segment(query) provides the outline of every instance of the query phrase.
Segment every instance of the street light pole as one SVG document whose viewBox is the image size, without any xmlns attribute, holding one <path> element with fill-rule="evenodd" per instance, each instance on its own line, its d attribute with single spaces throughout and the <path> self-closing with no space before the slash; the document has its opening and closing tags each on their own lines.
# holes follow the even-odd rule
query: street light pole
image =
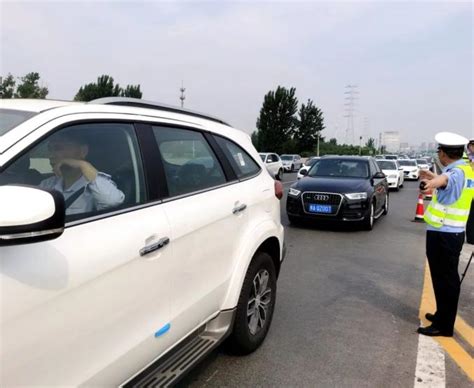
<svg viewBox="0 0 474 388">
<path fill-rule="evenodd" d="M 359 156 L 361 156 L 362 148 L 362 136 L 360 136 L 359 152 Z"/>
<path fill-rule="evenodd" d="M 317 154 L 318 158 L 320 154 L 319 148 L 320 150 L 320 135 L 318 131 L 317 138 Z"/>
</svg>

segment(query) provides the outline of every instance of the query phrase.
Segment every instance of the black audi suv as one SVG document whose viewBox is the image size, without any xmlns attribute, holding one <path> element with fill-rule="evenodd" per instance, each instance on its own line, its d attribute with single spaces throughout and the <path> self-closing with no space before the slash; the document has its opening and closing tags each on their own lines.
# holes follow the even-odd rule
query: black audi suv
<svg viewBox="0 0 474 388">
<path fill-rule="evenodd" d="M 333 156 L 320 158 L 306 173 L 304 177 L 291 186 L 287 198 L 286 209 L 290 222 L 296 223 L 300 220 L 340 221 L 360 222 L 366 229 L 371 230 L 375 220 L 388 213 L 389 201 L 389 193 L 387 179 L 373 158 L 357 156 Z"/>
</svg>

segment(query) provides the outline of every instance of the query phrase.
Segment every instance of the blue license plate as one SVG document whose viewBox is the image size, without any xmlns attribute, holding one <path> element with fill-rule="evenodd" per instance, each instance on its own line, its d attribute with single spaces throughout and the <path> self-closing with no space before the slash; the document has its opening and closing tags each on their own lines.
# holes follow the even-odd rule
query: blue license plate
<svg viewBox="0 0 474 388">
<path fill-rule="evenodd" d="M 332 213 L 332 206 L 330 205 L 323 205 L 313 204 L 309 204 L 309 212 L 316 213 L 323 213 L 325 214 Z"/>
</svg>

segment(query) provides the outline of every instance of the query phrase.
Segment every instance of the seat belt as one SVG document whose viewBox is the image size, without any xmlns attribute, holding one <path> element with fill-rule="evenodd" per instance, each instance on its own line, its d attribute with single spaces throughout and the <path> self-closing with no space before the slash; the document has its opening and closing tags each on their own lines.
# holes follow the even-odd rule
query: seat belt
<svg viewBox="0 0 474 388">
<path fill-rule="evenodd" d="M 68 209 L 84 192 L 86 188 L 86 186 L 83 186 L 83 187 L 75 192 L 65 200 L 65 209 Z"/>
</svg>

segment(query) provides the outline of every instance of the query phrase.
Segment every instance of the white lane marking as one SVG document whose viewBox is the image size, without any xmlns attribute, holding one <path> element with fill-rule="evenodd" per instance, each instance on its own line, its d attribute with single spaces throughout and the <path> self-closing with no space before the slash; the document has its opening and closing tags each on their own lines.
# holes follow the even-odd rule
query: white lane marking
<svg viewBox="0 0 474 388">
<path fill-rule="evenodd" d="M 446 386 L 445 361 L 445 355 L 443 350 L 439 344 L 433 338 L 419 334 L 418 342 L 418 346 L 414 386 L 416 388 L 428 387 L 439 388 Z"/>
</svg>

